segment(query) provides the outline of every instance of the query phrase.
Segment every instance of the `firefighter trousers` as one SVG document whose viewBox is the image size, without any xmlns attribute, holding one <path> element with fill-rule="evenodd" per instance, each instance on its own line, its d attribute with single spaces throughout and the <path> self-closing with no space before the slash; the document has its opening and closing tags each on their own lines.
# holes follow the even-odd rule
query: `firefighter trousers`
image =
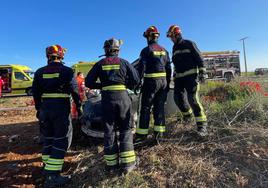
<svg viewBox="0 0 268 188">
<path fill-rule="evenodd" d="M 190 75 L 185 77 L 177 78 L 175 79 L 174 94 L 174 100 L 181 112 L 184 117 L 191 117 L 193 112 L 193 115 L 194 113 L 196 123 L 198 127 L 201 127 L 207 125 L 207 119 L 202 105 L 199 99 L 199 84 L 197 80 L 197 76 L 195 75 Z"/>
<path fill-rule="evenodd" d="M 102 91 L 102 118 L 104 125 L 104 156 L 107 166 L 113 168 L 117 168 L 120 160 L 120 164 L 123 168 L 128 167 L 134 165 L 136 160 L 135 155 L 133 143 L 133 136 L 132 132 L 133 122 L 131 114 L 132 106 L 130 98 L 126 90 L 122 91 Z M 119 139 L 116 132 L 119 131 Z"/>
<path fill-rule="evenodd" d="M 165 132 L 165 118 L 164 105 L 166 100 L 167 94 L 166 88 L 167 86 L 166 78 L 157 78 L 159 79 L 151 78 L 146 78 L 145 77 L 144 82 L 142 89 L 140 117 L 138 128 L 137 127 L 136 134 L 139 135 L 148 135 L 149 132 L 150 114 L 153 105 L 154 128 L 154 131 L 162 133 Z"/>
<path fill-rule="evenodd" d="M 70 114 L 70 99 L 58 99 L 52 98 L 54 99 L 44 99 L 41 108 L 39 117 L 41 134 L 42 134 L 44 139 L 43 146 L 42 156 L 42 160 L 45 165 L 44 168 L 46 173 L 50 174 L 59 173 L 62 169 L 64 161 L 64 157 L 67 151 L 67 150 L 71 143 L 72 135 L 72 128 Z"/>
</svg>

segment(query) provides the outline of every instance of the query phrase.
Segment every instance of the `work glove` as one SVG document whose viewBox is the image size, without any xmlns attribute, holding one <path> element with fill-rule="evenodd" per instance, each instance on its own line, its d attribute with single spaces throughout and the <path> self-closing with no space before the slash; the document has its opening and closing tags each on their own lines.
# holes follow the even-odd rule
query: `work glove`
<svg viewBox="0 0 268 188">
<path fill-rule="evenodd" d="M 36 115 L 36 117 L 39 121 L 40 111 L 41 110 L 37 110 Z"/>
</svg>

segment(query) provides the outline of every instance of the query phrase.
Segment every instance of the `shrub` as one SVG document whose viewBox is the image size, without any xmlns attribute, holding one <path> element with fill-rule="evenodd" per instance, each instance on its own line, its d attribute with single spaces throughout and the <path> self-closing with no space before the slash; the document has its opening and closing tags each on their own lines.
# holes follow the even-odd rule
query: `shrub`
<svg viewBox="0 0 268 188">
<path fill-rule="evenodd" d="M 247 123 L 258 122 L 258 124 L 264 125 L 267 121 L 267 113 L 263 104 L 261 94 L 257 92 L 259 89 L 258 85 L 254 85 L 254 87 L 247 85 L 242 85 L 238 82 L 234 81 L 230 83 L 224 83 L 212 85 L 211 83 L 208 85 L 203 85 L 203 87 L 207 87 L 211 89 L 205 89 L 202 91 L 206 91 L 201 98 L 202 98 L 205 109 L 207 109 L 208 120 L 210 125 L 232 125 L 235 123 Z"/>
</svg>

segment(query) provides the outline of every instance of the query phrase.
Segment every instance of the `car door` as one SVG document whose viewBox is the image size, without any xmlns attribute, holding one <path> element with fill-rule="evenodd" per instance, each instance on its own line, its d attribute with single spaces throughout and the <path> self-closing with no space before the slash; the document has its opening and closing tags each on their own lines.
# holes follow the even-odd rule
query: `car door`
<svg viewBox="0 0 268 188">
<path fill-rule="evenodd" d="M 29 81 L 29 80 L 22 72 L 16 71 L 14 73 L 14 80 L 13 84 L 14 82 L 13 89 L 16 90 L 23 90 L 25 89 L 24 84 L 25 81 Z"/>
</svg>

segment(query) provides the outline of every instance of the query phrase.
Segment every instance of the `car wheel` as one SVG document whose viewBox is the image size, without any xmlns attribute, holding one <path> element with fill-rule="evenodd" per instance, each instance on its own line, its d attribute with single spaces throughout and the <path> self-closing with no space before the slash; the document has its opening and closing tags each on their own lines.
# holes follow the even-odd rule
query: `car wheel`
<svg viewBox="0 0 268 188">
<path fill-rule="evenodd" d="M 226 82 L 230 82 L 233 78 L 233 77 L 232 73 L 226 73 L 225 72 L 224 77 L 226 80 Z"/>
</svg>

